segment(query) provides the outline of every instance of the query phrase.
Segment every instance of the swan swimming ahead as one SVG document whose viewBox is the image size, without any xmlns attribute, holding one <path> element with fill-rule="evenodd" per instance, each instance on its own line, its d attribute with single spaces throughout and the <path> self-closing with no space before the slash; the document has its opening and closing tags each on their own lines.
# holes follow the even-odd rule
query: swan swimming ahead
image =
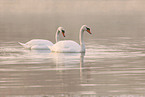
<svg viewBox="0 0 145 97">
<path fill-rule="evenodd" d="M 87 25 L 83 25 L 80 30 L 79 36 L 80 44 L 80 45 L 74 41 L 70 40 L 63 40 L 56 43 L 52 46 L 50 46 L 50 50 L 53 52 L 59 52 L 70 53 L 74 53 L 85 52 L 85 46 L 83 38 L 83 34 L 85 30 L 86 31 L 91 34 L 90 29 Z"/>
<path fill-rule="evenodd" d="M 42 39 L 33 39 L 31 40 L 24 44 L 25 43 L 18 42 L 19 44 L 23 46 L 23 47 L 27 49 L 38 50 L 49 50 L 49 47 L 47 46 L 53 46 L 54 45 L 51 41 Z M 63 27 L 58 27 L 58 29 L 57 29 L 55 37 L 57 43 L 59 40 L 59 33 L 62 33 L 65 38 L 65 31 Z"/>
</svg>

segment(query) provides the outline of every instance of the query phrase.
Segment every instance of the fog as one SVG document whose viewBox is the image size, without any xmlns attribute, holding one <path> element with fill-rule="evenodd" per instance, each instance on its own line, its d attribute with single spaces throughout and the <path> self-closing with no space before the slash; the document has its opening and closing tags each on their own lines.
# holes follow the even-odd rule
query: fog
<svg viewBox="0 0 145 97">
<path fill-rule="evenodd" d="M 62 26 L 66 29 L 67 35 L 66 40 L 67 38 L 69 39 L 73 38 L 77 40 L 78 40 L 78 34 L 80 27 L 84 24 L 85 24 L 91 27 L 92 32 L 94 33 L 93 37 L 120 36 L 128 36 L 126 35 L 135 36 L 143 36 L 145 28 L 144 29 L 145 19 L 145 9 L 144 7 L 145 1 L 141 0 L 40 0 L 0 0 L 0 33 L 1 39 L 12 40 L 17 39 L 19 40 L 24 38 L 28 40 L 35 38 L 40 38 L 47 39 L 48 36 L 52 37 L 52 38 L 54 42 L 54 37 L 57 27 Z"/>
<path fill-rule="evenodd" d="M 98 14 L 108 14 L 112 13 L 117 14 L 124 14 L 124 13 L 128 14 L 132 14 L 136 12 L 141 13 L 145 11 L 144 6 L 145 1 L 143 0 L 40 0 L 42 1 L 38 0 L 0 0 L 0 12 L 3 13 L 23 14 L 41 13 L 53 13 L 58 12 L 56 13 L 75 14 L 81 14 L 85 13 Z"/>
</svg>

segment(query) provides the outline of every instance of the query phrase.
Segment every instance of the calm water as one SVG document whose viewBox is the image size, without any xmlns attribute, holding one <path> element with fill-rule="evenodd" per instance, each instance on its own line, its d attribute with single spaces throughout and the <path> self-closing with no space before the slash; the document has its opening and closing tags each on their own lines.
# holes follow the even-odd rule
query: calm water
<svg viewBox="0 0 145 97">
<path fill-rule="evenodd" d="M 84 0 L 82 3 L 82 0 L 62 0 L 62 2 L 58 0 L 42 0 L 41 2 L 38 0 L 17 0 L 0 0 L 0 97 L 84 97 L 112 96 L 121 97 L 145 97 L 145 31 L 145 17 L 143 5 L 144 1 L 134 0 L 117 0 Z M 53 53 L 48 50 L 27 50 L 22 48 L 17 42 L 26 42 L 32 39 L 47 39 L 53 42 L 55 42 L 54 38 L 57 27 L 61 26 L 65 28 L 66 32 L 66 38 L 63 38 L 61 34 L 60 39 L 71 39 L 79 43 L 78 34 L 80 27 L 84 24 L 88 25 L 91 29 L 92 35 L 85 33 L 84 38 L 85 36 L 86 53 Z"/>
<path fill-rule="evenodd" d="M 86 46 L 87 50 L 85 54 L 83 53 L 52 53 L 48 50 L 26 50 L 19 46 L 16 41 L 10 42 L 1 42 L 0 53 L 0 95 L 4 96 L 13 97 L 22 97 L 33 97 L 62 96 L 109 96 L 107 95 L 114 96 L 124 96 L 122 95 L 142 96 L 144 95 L 145 87 L 145 59 L 144 61 L 145 55 L 145 38 L 140 39 L 128 37 L 114 37 L 116 38 L 100 39 L 92 39 L 86 42 Z"/>
</svg>

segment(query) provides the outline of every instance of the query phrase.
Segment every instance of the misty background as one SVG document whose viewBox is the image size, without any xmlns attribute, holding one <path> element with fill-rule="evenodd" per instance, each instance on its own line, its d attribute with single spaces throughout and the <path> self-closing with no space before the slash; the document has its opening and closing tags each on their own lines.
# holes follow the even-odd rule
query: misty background
<svg viewBox="0 0 145 97">
<path fill-rule="evenodd" d="M 80 27 L 84 24 L 88 25 L 90 27 L 93 34 L 92 36 L 93 38 L 110 37 L 133 36 L 131 37 L 144 37 L 145 35 L 145 26 L 144 28 L 145 22 L 145 6 L 144 8 L 145 1 L 143 0 L 0 0 L 0 41 L 23 41 L 25 42 L 35 38 L 48 39 L 54 42 L 55 41 L 54 37 L 55 35 L 56 29 L 60 26 L 64 27 L 66 31 L 66 38 L 64 39 L 74 39 L 78 42 L 78 34 Z M 85 37 L 90 37 L 89 35 L 85 35 Z M 62 39 L 62 34 L 61 37 Z"/>
</svg>

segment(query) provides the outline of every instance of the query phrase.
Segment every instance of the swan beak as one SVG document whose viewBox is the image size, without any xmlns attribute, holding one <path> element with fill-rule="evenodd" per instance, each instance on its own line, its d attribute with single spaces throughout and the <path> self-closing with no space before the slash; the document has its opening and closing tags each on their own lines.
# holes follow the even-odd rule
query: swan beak
<svg viewBox="0 0 145 97">
<path fill-rule="evenodd" d="M 87 30 L 88 33 L 91 34 L 93 34 L 89 31 L 91 30 Z"/>
<path fill-rule="evenodd" d="M 62 33 L 64 37 L 66 36 L 64 35 L 66 34 Z"/>
</svg>

